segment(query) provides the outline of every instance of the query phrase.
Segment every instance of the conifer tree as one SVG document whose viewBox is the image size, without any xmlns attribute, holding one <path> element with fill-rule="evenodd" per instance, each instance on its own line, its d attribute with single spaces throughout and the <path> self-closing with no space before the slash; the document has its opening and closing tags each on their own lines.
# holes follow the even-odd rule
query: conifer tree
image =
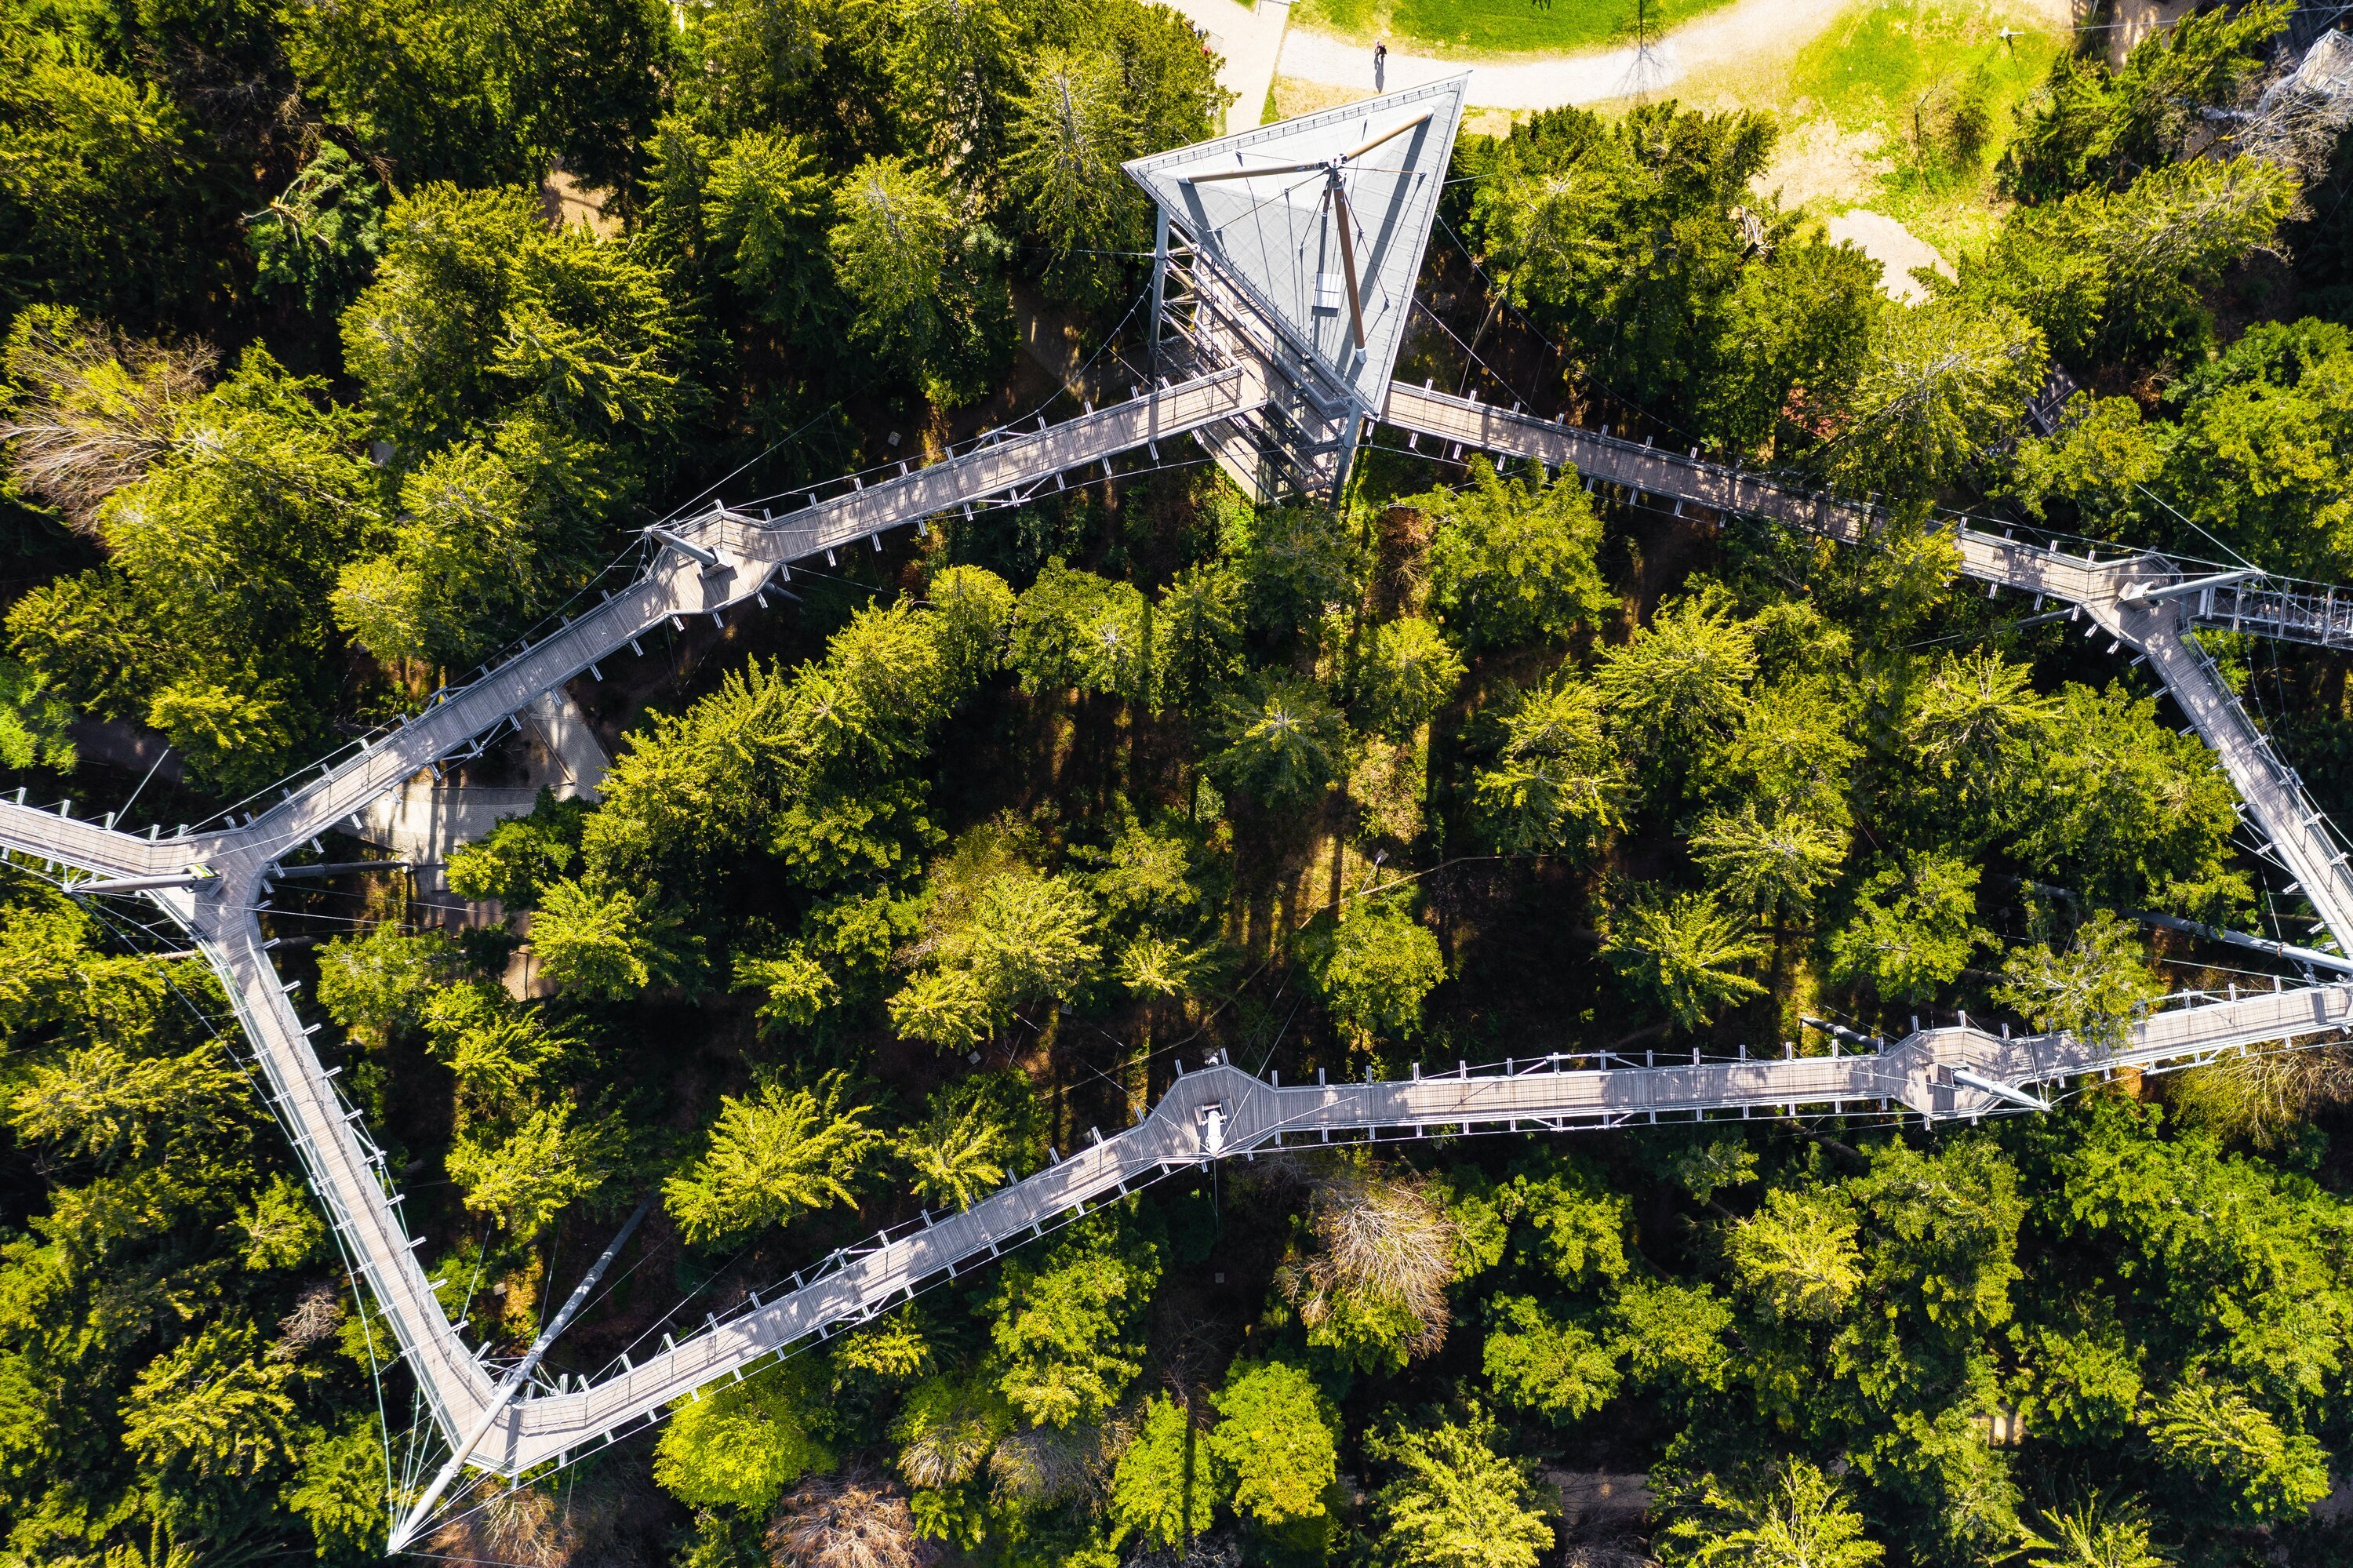
<svg viewBox="0 0 2353 1568">
<path fill-rule="evenodd" d="M 665 1205 L 685 1236 L 699 1245 L 787 1222 L 797 1211 L 854 1202 L 852 1184 L 880 1136 L 867 1122 L 871 1107 L 856 1102 L 844 1075 L 829 1073 L 813 1086 L 789 1090 L 771 1082 L 749 1097 L 725 1097 L 704 1154 L 663 1184 Z"/>
</svg>

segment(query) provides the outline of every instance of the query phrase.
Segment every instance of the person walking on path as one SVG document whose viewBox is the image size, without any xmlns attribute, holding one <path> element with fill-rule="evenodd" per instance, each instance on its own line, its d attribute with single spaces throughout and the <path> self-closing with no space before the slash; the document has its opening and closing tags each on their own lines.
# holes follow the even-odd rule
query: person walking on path
<svg viewBox="0 0 2353 1568">
<path fill-rule="evenodd" d="M 1388 52 L 1386 40 L 1377 41 L 1374 55 L 1374 71 L 1376 92 L 1385 90 L 1386 60 Z"/>
</svg>

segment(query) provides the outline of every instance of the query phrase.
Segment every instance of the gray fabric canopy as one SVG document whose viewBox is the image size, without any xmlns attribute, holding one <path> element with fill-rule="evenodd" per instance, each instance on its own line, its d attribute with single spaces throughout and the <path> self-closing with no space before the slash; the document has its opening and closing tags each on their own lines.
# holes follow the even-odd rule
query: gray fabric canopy
<svg viewBox="0 0 2353 1568">
<path fill-rule="evenodd" d="M 1362 408 L 1379 408 L 1402 339 L 1414 287 L 1458 130 L 1468 73 L 1452 79 L 1222 137 L 1124 164 L 1125 170 L 1283 334 L 1356 391 Z"/>
</svg>

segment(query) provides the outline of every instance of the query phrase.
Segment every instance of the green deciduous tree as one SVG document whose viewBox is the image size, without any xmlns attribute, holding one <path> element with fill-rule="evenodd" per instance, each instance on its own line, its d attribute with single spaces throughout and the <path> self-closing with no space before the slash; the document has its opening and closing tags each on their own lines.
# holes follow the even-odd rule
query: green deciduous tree
<svg viewBox="0 0 2353 1568">
<path fill-rule="evenodd" d="M 1121 1457 L 1111 1482 L 1109 1507 L 1116 1541 L 1134 1534 L 1163 1547 L 1177 1547 L 1208 1529 L 1229 1483 L 1214 1447 L 1206 1441 L 1187 1407 L 1164 1395 L 1155 1395 L 1144 1405 L 1138 1431 Z"/>
<path fill-rule="evenodd" d="M 1575 1421 L 1600 1407 L 1618 1393 L 1620 1375 L 1615 1353 L 1584 1328 L 1546 1311 L 1534 1298 L 1504 1297 L 1494 1301 L 1483 1350 L 1484 1372 L 1497 1398 L 1507 1405 L 1526 1409 L 1557 1421 Z"/>
<path fill-rule="evenodd" d="M 2014 446 L 2000 486 L 2036 515 L 2070 517 L 2078 532 L 2093 536 L 2118 537 L 2149 524 L 2144 514 L 2160 512 L 2147 498 L 2147 486 L 2158 478 L 2166 462 L 2172 427 L 2146 418 L 2139 405 L 2129 397 L 2105 397 L 2079 391 L 2063 407 L 2059 428 L 2052 437 L 2021 436 Z M 2252 330 L 2263 333 L 2274 323 L 2265 323 Z"/>
<path fill-rule="evenodd" d="M 1440 621 L 1470 648 L 1502 648 L 1534 641 L 1565 641 L 1579 623 L 1597 620 L 1613 602 L 1594 562 L 1602 527 L 1574 469 L 1566 465 L 1548 483 L 1539 467 L 1514 480 L 1499 477 L 1482 457 L 1471 460 L 1471 490 L 1433 492 L 1414 501 L 1433 522 L 1429 560 L 1431 607 Z"/>
<path fill-rule="evenodd" d="M 1417 1429 L 1402 1426 L 1372 1435 L 1366 1443 L 1368 1453 L 1399 1472 L 1373 1499 L 1379 1524 L 1377 1560 L 1404 1568 L 1533 1568 L 1555 1544 L 1550 1506 L 1532 1479 L 1530 1463 L 1504 1458 L 1494 1450 L 1495 1428 L 1492 1421 L 1476 1414 L 1465 1421 Z"/>
<path fill-rule="evenodd" d="M 1473 226 L 1510 301 L 1566 338 L 1571 349 L 1609 384 L 1650 406 L 1688 410 L 1717 366 L 1728 299 L 1738 288 L 1752 251 L 1768 253 L 1788 237 L 1793 222 L 1757 200 L 1748 185 L 1770 163 L 1778 131 L 1768 116 L 1749 111 L 1702 114 L 1671 101 L 1644 105 L 1613 121 L 1574 108 L 1539 113 L 1498 145 L 1472 196 Z"/>
<path fill-rule="evenodd" d="M 1530 853 L 1574 848 L 1623 825 L 1622 809 L 1630 786 L 1623 762 L 1605 729 L 1602 694 L 1597 686 L 1567 669 L 1514 701 L 1502 717 L 1504 737 L 1493 767 L 1478 769 L 1473 779 L 1473 808 L 1484 835 L 1504 853 Z"/>
<path fill-rule="evenodd" d="M 1830 827 L 1842 826 L 1853 819 L 1851 793 L 1863 749 L 1852 732 L 1857 727 L 1852 693 L 1825 679 L 1805 675 L 1771 682 L 1756 690 L 1736 727 L 1713 753 L 1713 763 L 1726 800 L 1736 806 L 1746 799 L 1775 802 Z M 1817 635 L 1810 627 L 1803 634 L 1815 645 Z"/>
<path fill-rule="evenodd" d="M 664 1203 L 688 1240 L 701 1244 L 787 1222 L 796 1211 L 853 1202 L 851 1184 L 880 1137 L 866 1122 L 871 1107 L 855 1102 L 846 1076 L 835 1072 L 813 1086 L 789 1090 L 771 1082 L 748 1099 L 723 1096 L 707 1150 L 695 1162 L 663 1183 Z"/>
<path fill-rule="evenodd" d="M 1732 1351 L 1725 1340 L 1733 1324 L 1733 1308 L 1705 1284 L 1686 1287 L 1671 1280 L 1651 1281 L 1630 1277 L 1623 1282 L 1610 1312 L 1620 1331 L 1614 1346 L 1625 1355 L 1627 1375 L 1639 1385 L 1672 1390 L 1693 1398 L 1722 1387 L 1731 1366 Z"/>
<path fill-rule="evenodd" d="M 1237 1512 L 1271 1526 L 1321 1515 L 1336 1475 L 1335 1412 L 1305 1370 L 1281 1361 L 1255 1362 L 1238 1360 L 1229 1369 L 1223 1387 L 1211 1397 L 1220 1419 L 1208 1436 L 1208 1449 L 1230 1479 L 1232 1504 Z"/>
<path fill-rule="evenodd" d="M 1356 1044 L 1368 1047 L 1376 1038 L 1409 1039 L 1419 1032 L 1422 1005 L 1429 993 L 1446 977 L 1437 935 L 1413 917 L 1409 903 L 1394 898 L 1357 898 L 1345 906 L 1336 925 L 1310 943 L 1309 966 L 1318 989 L 1342 1033 Z"/>
<path fill-rule="evenodd" d="M 2019 797 L 2015 854 L 2026 864 L 2099 902 L 2129 907 L 2158 905 L 2207 919 L 2222 918 L 2247 896 L 2244 877 L 2230 864 L 2236 798 L 2213 754 L 2194 736 L 2180 735 L 2158 720 L 2155 697 L 2136 697 L 2117 683 L 2100 691 L 2073 683 L 2063 690 L 2042 743 L 2011 777 Z"/>
<path fill-rule="evenodd" d="M 1755 450 L 1769 443 L 1778 456 L 1817 443 L 1824 416 L 1841 407 L 1864 367 L 1880 297 L 1881 266 L 1853 245 L 1790 238 L 1744 268 L 1737 284 L 1721 301 L 1714 367 L 1696 394 L 1701 430 L 1736 450 Z"/>
<path fill-rule="evenodd" d="M 2187 546 L 2191 536 L 2169 509 L 2178 509 L 2201 531 L 2270 568 L 2337 579 L 2353 560 L 2353 332 L 2335 323 L 2307 320 L 2292 323 L 2257 323 L 2222 355 L 2190 370 L 2167 395 L 2178 412 L 2178 425 L 2151 424 L 2145 432 L 2147 450 L 2136 452 L 2143 477 L 2165 498 L 2163 506 L 2134 493 L 2148 515 L 2145 524 L 2124 518 L 2123 532 Z M 2103 451 L 2083 465 L 2094 473 Z M 2087 487 L 2079 482 L 2069 493 L 2082 498 Z M 2152 461 L 2161 465 L 2154 477 L 2145 471 Z"/>
<path fill-rule="evenodd" d="M 1863 1281 L 1863 1266 L 1856 1242 L 1857 1220 L 1843 1204 L 1828 1195 L 1776 1187 L 1757 1212 L 1729 1228 L 1725 1235 L 1726 1256 L 1736 1280 L 1777 1318 L 1822 1322 L 1840 1315 Z"/>
<path fill-rule="evenodd" d="M 944 679 L 951 692 L 969 692 L 1001 666 L 1008 649 L 1008 631 L 1016 613 L 1018 599 L 1008 585 L 994 573 L 973 566 L 950 566 L 934 574 L 926 589 L 933 639 L 940 651 Z"/>
<path fill-rule="evenodd" d="M 1701 1026 L 1725 1006 L 1764 994 L 1764 987 L 1740 971 L 1743 967 L 1767 956 L 1767 947 L 1756 937 L 1746 919 L 1723 909 L 1712 895 L 1701 893 L 1663 894 L 1640 889 L 1611 914 L 1602 955 L 1633 987 L 1664 1009 L 1674 1022 L 1686 1029 Z"/>
<path fill-rule="evenodd" d="M 1006 1365 L 998 1384 L 1005 1398 L 1031 1425 L 1062 1427 L 1095 1421 L 1110 1411 L 1141 1368 L 1141 1317 L 1161 1278 L 1162 1260 L 1156 1246 L 1135 1232 L 1124 1214 L 1099 1213 L 1081 1222 L 1037 1266 L 1010 1262 L 987 1305 L 993 1345 Z"/>
<path fill-rule="evenodd" d="M 1904 867 L 1884 867 L 1873 873 L 1858 892 L 1854 914 L 1831 938 L 1831 975 L 1847 982 L 1868 981 L 1883 1001 L 1924 1001 L 1959 976 L 1976 948 L 1992 939 L 1975 922 L 1978 868 L 1948 855 L 1916 855 Z"/>
<path fill-rule="evenodd" d="M 683 1502 L 699 1507 L 730 1506 L 758 1510 L 771 1506 L 787 1486 L 809 1471 L 829 1469 L 835 1461 L 828 1438 L 827 1395 L 816 1359 L 805 1356 L 778 1362 L 738 1383 L 716 1384 L 675 1409 L 655 1447 L 654 1479 Z"/>
<path fill-rule="evenodd" d="M 143 320 L 221 281 L 217 260 L 204 255 L 201 207 L 189 187 L 200 178 L 201 132 L 181 103 L 159 83 L 108 70 L 90 50 L 20 14 L 0 68 L 0 254 L 8 258 L 0 277 L 0 295 L 13 306 L 49 301 L 98 307 L 119 319 Z"/>
<path fill-rule="evenodd" d="M 1518 1261 L 1573 1287 L 1596 1278 L 1616 1279 L 1630 1267 L 1624 1244 L 1630 1220 L 1630 1207 L 1588 1166 L 1573 1158 L 1539 1154 L 1521 1162 L 1495 1195 L 1496 1211 L 1514 1224 Z"/>
<path fill-rule="evenodd" d="M 1361 546 L 1345 525 L 1345 520 L 1329 508 L 1299 503 L 1248 508 L 1235 505 L 1240 516 L 1229 519 L 1226 546 L 1240 577 L 1249 625 L 1280 639 L 1296 636 L 1317 627 L 1327 615 L 1356 606 L 1361 600 L 1366 563 Z"/>
<path fill-rule="evenodd" d="M 2200 296 L 2249 253 L 2268 246 L 2296 199 L 2295 175 L 2274 164 L 2246 156 L 2225 161 L 2203 159 L 2150 169 L 2120 192 L 2088 190 L 2043 207 L 2018 209 L 2006 222 L 1995 244 L 1963 277 L 1957 289 L 1982 311 L 1998 302 L 2012 306 L 2040 331 L 2052 352 L 2069 363 L 2105 363 L 2200 344 L 2212 329 Z"/>
<path fill-rule="evenodd" d="M 540 588 L 540 547 L 527 513 L 523 484 L 496 452 L 462 441 L 433 453 L 401 482 L 399 514 L 381 553 L 353 560 L 342 567 L 332 599 L 336 622 L 361 646 L 387 662 L 410 660 L 463 667 L 494 649 Z"/>
<path fill-rule="evenodd" d="M 590 804 L 580 798 L 560 798 L 543 789 L 530 814 L 501 820 L 484 838 L 455 847 L 447 857 L 444 874 L 452 890 L 467 899 L 499 900 L 511 909 L 529 908 L 537 902 L 541 889 L 553 884 L 575 865 Z"/>
<path fill-rule="evenodd" d="M 2095 1044 L 2121 1044 L 2138 1012 L 2167 991 L 2165 983 L 2145 959 L 2145 939 L 2135 927 L 2109 911 L 2100 910 L 2079 923 L 2053 947 L 2050 920 L 2038 916 L 2036 938 L 2014 949 L 2004 960 L 1995 999 L 2021 1013 L 2035 1029 L 2068 1033 Z"/>
<path fill-rule="evenodd" d="M 285 13 L 286 52 L 311 101 L 397 168 L 405 184 L 442 178 L 473 185 L 539 176 L 555 162 L 593 187 L 619 188 L 633 171 L 633 154 L 653 120 L 670 17 L 656 5 L 534 0 L 499 9 L 474 0 L 361 0 L 349 5 L 302 7 Z"/>
<path fill-rule="evenodd" d="M 2059 52 L 2041 94 L 2020 112 L 2018 133 L 2004 154 L 2000 175 L 2006 192 L 2028 203 L 2050 202 L 2079 191 L 2122 184 L 2141 172 L 2180 157 L 2191 134 L 2203 128 L 2201 110 L 2235 108 L 2241 91 L 2261 69 L 2263 45 L 2284 26 L 2289 8 L 2275 2 L 2189 16 L 2139 41 L 2115 69 L 2097 53 Z"/>
<path fill-rule="evenodd" d="M 849 17 L 818 0 L 717 0 L 687 15 L 680 30 L 680 47 L 690 67 L 680 71 L 675 90 L 698 120 L 725 131 L 754 125 L 799 124 L 806 130 L 829 108 L 823 96 L 807 90 L 820 69 L 828 48 L 849 23 Z"/>
</svg>

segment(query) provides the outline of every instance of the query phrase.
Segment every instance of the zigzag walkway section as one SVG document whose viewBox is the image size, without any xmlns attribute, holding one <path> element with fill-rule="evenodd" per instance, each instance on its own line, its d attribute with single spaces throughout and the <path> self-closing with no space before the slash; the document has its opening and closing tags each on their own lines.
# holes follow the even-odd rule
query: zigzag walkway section
<svg viewBox="0 0 2353 1568">
<path fill-rule="evenodd" d="M 1815 1113 L 1913 1113 L 1933 1120 L 1978 1117 L 2009 1108 L 2018 1086 L 2130 1067 L 2153 1068 L 2206 1061 L 2233 1049 L 2337 1029 L 2353 1020 L 2353 985 L 2335 984 L 2245 996 L 2150 1015 L 2112 1044 L 2057 1034 L 2007 1039 L 1968 1025 L 1917 1032 L 1885 1050 L 1851 1054 L 1572 1070 L 1558 1057 L 1409 1080 L 1284 1086 L 1221 1065 L 1184 1074 L 1140 1124 L 1088 1148 L 955 1215 L 928 1219 L 910 1233 L 839 1259 L 837 1269 L 585 1390 L 527 1400 L 480 1460 L 509 1474 L 621 1434 L 708 1384 L 848 1322 L 861 1321 L 1082 1212 L 1176 1169 L 1242 1154 L 1377 1138 L 1619 1127 L 1669 1121 Z"/>
<path fill-rule="evenodd" d="M 1249 410 L 1263 400 L 1263 384 L 1248 363 L 1149 392 L 1033 433 L 1002 439 L 955 458 L 814 503 L 777 524 L 717 509 L 671 531 L 688 548 L 666 548 L 630 587 L 487 673 L 239 827 L 161 841 L 115 832 L 99 824 L 0 801 L 0 848 L 96 874 L 95 886 L 148 893 L 186 928 L 220 978 L 251 1044 L 271 1100 L 323 1199 L 339 1240 L 378 1302 L 443 1431 L 467 1430 L 491 1404 L 493 1382 L 453 1330 L 418 1262 L 381 1157 L 338 1096 L 284 987 L 271 966 L 258 922 L 259 896 L 278 857 L 338 823 L 548 691 L 676 617 L 722 612 L 757 595 L 778 568 L 944 511 L 1021 489 Z"/>
<path fill-rule="evenodd" d="M 2166 556 L 2138 551 L 2103 561 L 1971 526 L 1965 520 L 1953 528 L 1965 576 L 2082 608 L 2089 636 L 2100 631 L 2145 656 L 2195 730 L 2211 748 L 2264 837 L 2263 852 L 2288 872 L 2288 893 L 2302 892 L 2346 954 L 2353 954 L 2353 867 L 2295 772 L 2253 721 L 2207 655 L 2185 636 L 2200 620 L 2333 646 L 2353 646 L 2353 599 L 2281 585 L 2250 585 L 2242 572 L 2200 577 Z M 1804 490 L 1775 478 L 1673 453 L 1399 382 L 1391 387 L 1383 417 L 1392 426 L 1467 450 L 1572 464 L 1584 478 L 1727 514 L 1757 516 L 1852 544 L 1872 538 L 1885 519 L 1867 503 Z"/>
<path fill-rule="evenodd" d="M 682 524 L 638 581 L 237 828 L 160 842 L 0 801 L 0 846 L 149 894 L 189 929 L 227 987 L 265 1075 L 269 1094 L 445 1434 L 470 1430 L 491 1407 L 493 1381 L 451 1328 L 418 1264 L 382 1159 L 341 1101 L 270 962 L 255 916 L 275 861 L 581 671 L 676 617 L 721 613 L 752 597 L 790 564 L 955 507 L 1006 495 L 1189 430 L 1206 434 L 1264 404 L 1265 373 L 1247 361 L 871 485 L 862 484 L 776 521 L 718 509 Z M 1618 1125 L 1665 1118 L 1899 1106 L 1926 1117 L 1982 1115 L 2006 1102 L 2002 1087 L 2128 1065 L 2180 1061 L 2342 1025 L 2352 1010 L 2343 985 L 2259 995 L 2155 1016 L 2115 1049 L 2052 1036 L 2006 1042 L 1973 1029 L 1928 1031 L 1870 1055 L 1543 1071 L 1376 1084 L 1281 1087 L 1222 1067 L 1185 1075 L 1147 1119 L 958 1214 L 834 1262 L 825 1275 L 587 1388 L 528 1396 L 498 1414 L 473 1463 L 511 1476 L 609 1436 L 833 1324 L 862 1319 L 1099 1201 L 1183 1163 L 1339 1135 Z M 1430 392 L 1397 387 L 1389 397 L 1389 422 L 1484 449 L 1573 462 L 1596 480 L 1859 542 L 1873 529 L 1869 507 Z M 2029 545 L 1968 536 L 1962 546 L 1974 576 L 2090 606 L 2096 621 L 2145 651 L 2176 691 L 2201 689 L 2178 599 L 2124 606 L 2124 587 L 2180 575 L 2152 556 L 2127 572 Z M 2300 791 L 2265 790 L 2256 767 L 2247 805 L 2283 853 L 2343 869 L 2291 841 Z M 2218 704 L 2192 720 L 2261 741 L 2208 669 Z"/>
</svg>

